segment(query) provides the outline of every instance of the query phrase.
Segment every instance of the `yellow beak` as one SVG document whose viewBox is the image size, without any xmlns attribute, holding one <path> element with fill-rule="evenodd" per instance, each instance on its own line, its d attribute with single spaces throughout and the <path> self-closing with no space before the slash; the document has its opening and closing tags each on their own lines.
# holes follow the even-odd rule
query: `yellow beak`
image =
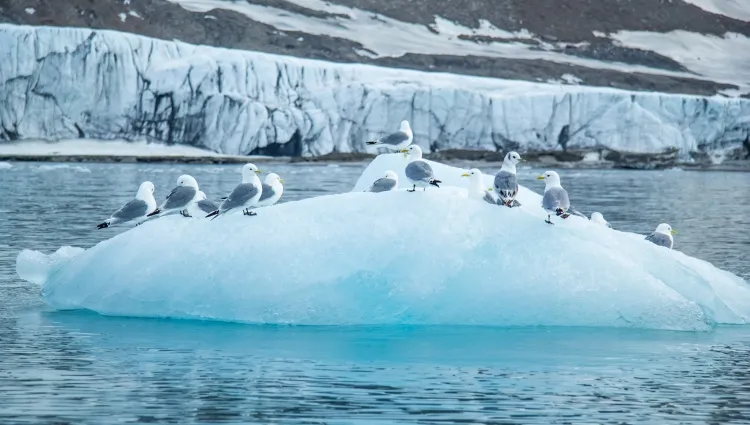
<svg viewBox="0 0 750 425">
<path fill-rule="evenodd" d="M 468 173 L 464 173 L 460 176 L 463 177 L 469 177 L 469 174 Z"/>
<path fill-rule="evenodd" d="M 543 180 L 545 179 L 544 175 L 541 175 L 536 178 L 538 180 Z"/>
<path fill-rule="evenodd" d="M 255 172 L 259 174 L 263 172 L 259 169 L 258 168 Z"/>
<path fill-rule="evenodd" d="M 284 182 L 284 180 L 283 179 L 279 179 L 279 182 L 283 184 Z"/>
<path fill-rule="evenodd" d="M 674 235 L 677 234 L 677 231 L 673 229 L 670 231 L 670 234 Z"/>
<path fill-rule="evenodd" d="M 526 160 L 522 158 L 520 158 L 519 161 L 522 162 L 526 162 Z"/>
<path fill-rule="evenodd" d="M 407 149 L 403 149 L 398 152 L 402 153 L 408 153 L 408 150 Z"/>
<path fill-rule="evenodd" d="M 486 190 L 488 191 L 493 191 L 493 188 L 491 187 Z"/>
</svg>

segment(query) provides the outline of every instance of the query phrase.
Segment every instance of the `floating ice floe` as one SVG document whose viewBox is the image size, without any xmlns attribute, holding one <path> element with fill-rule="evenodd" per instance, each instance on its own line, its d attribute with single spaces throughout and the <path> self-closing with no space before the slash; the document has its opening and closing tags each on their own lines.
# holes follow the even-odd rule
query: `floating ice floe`
<svg viewBox="0 0 750 425">
<path fill-rule="evenodd" d="M 45 302 L 57 309 L 86 309 L 107 315 L 185 318 L 257 323 L 321 325 L 402 324 L 517 326 L 607 326 L 684 330 L 709 329 L 716 324 L 747 324 L 750 320 L 750 286 L 742 279 L 707 262 L 646 242 L 642 235 L 616 231 L 575 216 L 555 222 L 556 226 L 545 225 L 540 195 L 521 186 L 518 198 L 523 207 L 506 208 L 467 198 L 464 170 L 428 161 L 443 185 L 409 194 L 404 188 L 386 193 L 361 192 L 390 168 L 403 177 L 404 155 L 380 155 L 370 164 L 351 192 L 279 204 L 258 210 L 257 217 L 229 216 L 222 220 L 187 220 L 176 215 L 149 221 L 84 251 L 67 248 L 50 256 L 25 249 L 17 258 L 17 272 L 23 279 L 40 284 Z"/>
</svg>

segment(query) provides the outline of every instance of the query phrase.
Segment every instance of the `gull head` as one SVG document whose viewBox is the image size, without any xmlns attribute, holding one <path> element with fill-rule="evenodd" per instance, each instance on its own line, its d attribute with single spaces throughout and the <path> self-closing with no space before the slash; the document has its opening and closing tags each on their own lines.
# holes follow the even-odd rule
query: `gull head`
<svg viewBox="0 0 750 425">
<path fill-rule="evenodd" d="M 249 182 L 255 178 L 257 179 L 257 174 L 260 174 L 262 171 L 252 163 L 246 163 L 242 168 L 242 174 L 243 182 Z"/>
<path fill-rule="evenodd" d="M 146 181 L 140 184 L 136 197 L 136 198 L 142 200 L 149 196 L 153 197 L 153 194 L 155 190 L 155 187 L 153 183 L 149 181 Z"/>
<path fill-rule="evenodd" d="M 676 231 L 672 229 L 670 225 L 666 223 L 662 223 L 657 226 L 655 232 L 667 235 L 673 235 L 677 233 Z"/>
<path fill-rule="evenodd" d="M 275 173 L 269 173 L 265 179 L 265 183 L 271 186 L 275 186 L 283 184 L 283 179 L 281 179 L 279 175 Z"/>
<path fill-rule="evenodd" d="M 397 173 L 391 170 L 387 170 L 384 177 L 388 179 L 392 179 L 393 180 L 398 181 L 398 177 Z"/>
<path fill-rule="evenodd" d="M 177 186 L 186 186 L 191 187 L 198 188 L 198 184 L 196 180 L 192 176 L 188 175 L 182 175 L 178 178 L 177 182 Z"/>
<path fill-rule="evenodd" d="M 402 150 L 399 152 L 404 153 L 405 157 L 406 157 L 413 160 L 420 160 L 422 157 L 422 152 L 421 148 L 417 145 L 413 144 Z"/>
<path fill-rule="evenodd" d="M 561 186 L 560 177 L 558 173 L 554 171 L 547 171 L 541 175 L 536 178 L 539 180 L 544 180 L 546 184 L 546 187 L 550 187 Z"/>
<path fill-rule="evenodd" d="M 523 160 L 520 155 L 516 152 L 514 151 L 510 151 L 512 152 L 507 153 L 504 159 L 504 162 L 507 162 L 513 165 L 515 165 L 523 161 Z"/>
<path fill-rule="evenodd" d="M 411 129 L 408 121 L 407 120 L 403 120 L 402 122 L 401 120 L 399 131 L 409 134 L 411 133 Z"/>
<path fill-rule="evenodd" d="M 468 177 L 472 183 L 476 184 L 477 183 L 481 183 L 482 179 L 482 173 L 479 169 L 473 168 L 467 172 L 464 173 L 460 176 L 464 177 Z"/>
</svg>

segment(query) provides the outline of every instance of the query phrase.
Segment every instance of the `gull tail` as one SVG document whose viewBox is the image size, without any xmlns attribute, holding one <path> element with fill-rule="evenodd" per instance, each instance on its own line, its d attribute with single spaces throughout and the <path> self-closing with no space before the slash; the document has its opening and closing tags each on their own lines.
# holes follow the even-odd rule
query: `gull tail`
<svg viewBox="0 0 750 425">
<path fill-rule="evenodd" d="M 160 213 L 161 211 L 161 210 L 157 208 L 157 209 L 152 212 L 148 214 L 147 213 L 147 217 L 151 217 Z"/>
<path fill-rule="evenodd" d="M 205 216 L 205 218 L 214 217 L 214 219 L 217 215 L 218 217 L 219 211 L 220 210 L 216 210 L 212 212 Z"/>
<path fill-rule="evenodd" d="M 581 213 L 575 209 L 571 207 L 568 211 L 570 213 L 569 215 L 571 214 L 584 218 L 588 220 L 588 217 Z"/>
<path fill-rule="evenodd" d="M 429 183 L 431 184 L 429 185 L 433 185 L 439 188 L 439 183 L 442 183 L 442 181 L 435 179 L 431 179 Z"/>
<path fill-rule="evenodd" d="M 97 225 L 97 229 L 101 229 L 106 228 L 110 226 L 110 223 L 106 221 Z"/>
</svg>

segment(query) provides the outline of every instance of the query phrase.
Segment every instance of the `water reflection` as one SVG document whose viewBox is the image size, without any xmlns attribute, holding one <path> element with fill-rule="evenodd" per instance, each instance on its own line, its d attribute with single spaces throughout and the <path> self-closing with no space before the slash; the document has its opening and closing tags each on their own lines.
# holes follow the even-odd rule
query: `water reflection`
<svg viewBox="0 0 750 425">
<path fill-rule="evenodd" d="M 712 333 L 680 333 L 609 329 L 499 329 L 463 327 L 341 328 L 254 326 L 201 322 L 107 318 L 81 312 L 46 312 L 39 300 L 39 289 L 15 277 L 15 256 L 23 247 L 52 251 L 65 244 L 88 247 L 121 231 L 115 228 L 97 232 L 91 227 L 129 198 L 143 179 L 153 180 L 160 200 L 182 172 L 194 174 L 207 194 L 219 197 L 237 184 L 237 166 L 175 165 L 80 165 L 90 172 L 20 163 L 2 172 L 0 245 L 0 424 L 49 423 L 101 424 L 120 423 L 394 423 L 686 423 L 748 423 L 750 414 L 750 331 L 746 328 L 722 328 Z M 647 233 L 659 222 L 669 222 L 679 230 L 675 248 L 750 278 L 746 255 L 750 250 L 750 173 L 645 172 L 568 170 L 561 174 L 575 205 L 584 212 L 599 211 L 618 229 Z M 285 177 L 285 201 L 350 190 L 366 164 L 271 164 L 262 167 Z M 523 169 L 520 175 L 523 184 L 541 191 L 543 186 L 533 178 L 541 170 Z"/>
<path fill-rule="evenodd" d="M 6 389 L 0 419 L 5 423 L 32 423 L 40 421 L 101 424 L 128 422 L 171 423 L 240 423 L 257 422 L 290 423 L 365 423 L 376 420 L 391 422 L 504 423 L 651 423 L 705 421 L 728 423 L 750 420 L 750 383 L 744 374 L 750 357 L 750 333 L 742 328 L 722 328 L 710 334 L 600 329 L 501 329 L 464 327 L 350 328 L 251 326 L 216 323 L 102 317 L 84 312 L 24 313 L 13 323 L 3 322 L 0 387 Z"/>
</svg>

